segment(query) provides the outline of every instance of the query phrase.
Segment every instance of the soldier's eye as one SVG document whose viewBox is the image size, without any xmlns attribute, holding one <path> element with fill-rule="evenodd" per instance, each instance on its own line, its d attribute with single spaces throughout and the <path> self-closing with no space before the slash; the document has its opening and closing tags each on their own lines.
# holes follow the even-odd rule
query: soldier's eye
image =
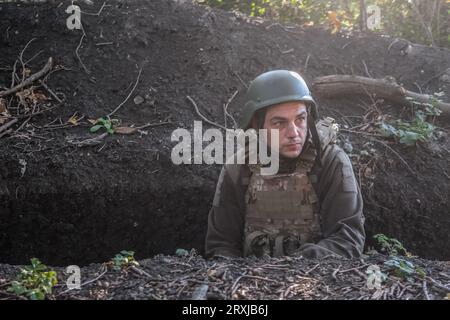
<svg viewBox="0 0 450 320">
<path fill-rule="evenodd" d="M 302 123 L 307 119 L 304 117 L 300 117 L 296 119 L 296 122 L 301 124 Z"/>
</svg>

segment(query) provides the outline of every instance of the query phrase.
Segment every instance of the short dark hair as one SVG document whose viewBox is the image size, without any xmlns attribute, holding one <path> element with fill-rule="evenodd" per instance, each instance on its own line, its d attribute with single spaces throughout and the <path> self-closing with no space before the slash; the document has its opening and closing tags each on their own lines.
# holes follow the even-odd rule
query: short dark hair
<svg viewBox="0 0 450 320">
<path fill-rule="evenodd" d="M 259 110 L 255 113 L 254 117 L 256 121 L 256 125 L 258 127 L 254 129 L 262 129 L 264 126 L 265 119 L 267 111 L 267 107 L 266 107 Z"/>
</svg>

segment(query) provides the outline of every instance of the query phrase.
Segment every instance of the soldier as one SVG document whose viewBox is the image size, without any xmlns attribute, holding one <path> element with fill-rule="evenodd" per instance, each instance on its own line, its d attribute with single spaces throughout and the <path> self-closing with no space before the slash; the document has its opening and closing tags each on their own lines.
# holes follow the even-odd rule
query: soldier
<svg viewBox="0 0 450 320">
<path fill-rule="evenodd" d="M 269 135 L 272 129 L 279 129 L 279 169 L 277 174 L 269 176 L 260 175 L 260 164 L 225 164 L 220 174 L 212 207 L 209 214 L 206 242 L 206 257 L 223 256 L 255 256 L 260 257 L 266 255 L 276 257 L 287 255 L 303 256 L 309 258 L 322 258 L 331 254 L 349 258 L 360 256 L 364 246 L 365 236 L 364 227 L 363 204 L 360 190 L 355 178 L 350 160 L 343 150 L 336 145 L 337 126 L 330 117 L 319 121 L 317 107 L 304 80 L 298 73 L 286 70 L 276 70 L 261 74 L 251 82 L 246 95 L 246 101 L 240 128 L 268 129 Z"/>
</svg>

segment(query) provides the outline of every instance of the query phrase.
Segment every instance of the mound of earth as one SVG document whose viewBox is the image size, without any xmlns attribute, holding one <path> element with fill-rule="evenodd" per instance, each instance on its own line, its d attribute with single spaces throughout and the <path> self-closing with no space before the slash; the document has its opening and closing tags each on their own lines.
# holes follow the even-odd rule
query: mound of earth
<svg viewBox="0 0 450 320">
<path fill-rule="evenodd" d="M 38 72 L 52 56 L 55 65 L 45 80 L 46 87 L 35 81 L 33 91 L 38 100 L 48 98 L 27 109 L 19 105 L 17 96 L 6 97 L 10 113 L 19 116 L 11 131 L 0 138 L 0 262 L 11 264 L 25 264 L 34 256 L 51 265 L 85 264 L 105 261 L 121 250 L 134 250 L 140 259 L 159 254 L 173 254 L 177 248 L 195 248 L 202 254 L 208 214 L 220 169 L 219 165 L 174 165 L 169 157 L 172 149 L 171 132 L 178 127 L 192 131 L 194 120 L 201 120 L 187 96 L 196 102 L 202 114 L 212 121 L 224 125 L 224 105 L 230 102 L 228 110 L 235 118 L 239 117 L 246 86 L 258 74 L 271 69 L 289 69 L 298 71 L 311 83 L 315 77 L 333 74 L 352 74 L 378 78 L 393 77 L 407 89 L 426 93 L 443 92 L 442 100 L 450 101 L 450 85 L 441 75 L 450 65 L 450 51 L 412 44 L 402 40 L 374 34 L 332 34 L 326 29 L 293 27 L 193 4 L 186 1 L 98 1 L 92 6 L 80 2 L 82 30 L 69 30 L 66 25 L 68 1 L 55 1 L 37 5 L 6 3 L 0 4 L 0 87 L 10 88 L 13 73 L 22 74 L 21 59 L 29 75 Z M 322 116 L 331 116 L 343 127 L 339 142 L 347 146 L 364 195 L 368 246 L 373 246 L 372 235 L 382 233 L 397 238 L 413 253 L 423 258 L 450 260 L 449 181 L 449 159 L 448 120 L 441 116 L 435 119 L 440 138 L 410 148 L 360 131 L 365 120 L 377 115 L 407 118 L 412 114 L 411 108 L 358 97 L 327 99 L 317 96 Z M 129 135 L 90 133 L 91 121 L 115 111 L 113 116 L 124 128 L 146 126 Z M 119 290 L 112 295 L 119 298 L 124 290 Z"/>
</svg>

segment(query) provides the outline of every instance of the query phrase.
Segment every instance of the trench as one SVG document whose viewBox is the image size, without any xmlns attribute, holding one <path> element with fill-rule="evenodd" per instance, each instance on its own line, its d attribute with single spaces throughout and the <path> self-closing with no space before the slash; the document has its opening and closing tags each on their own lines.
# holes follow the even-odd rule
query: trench
<svg viewBox="0 0 450 320">
<path fill-rule="evenodd" d="M 157 254 L 174 254 L 177 248 L 191 249 L 195 248 L 199 253 L 203 253 L 209 207 L 215 189 L 211 183 L 193 185 L 192 180 L 186 186 L 176 185 L 170 188 L 150 189 L 131 192 L 122 188 L 76 193 L 55 193 L 39 194 L 23 192 L 19 199 L 6 195 L 0 196 L 0 262 L 11 264 L 28 264 L 30 258 L 36 257 L 47 264 L 58 266 L 74 264 L 82 266 L 92 263 L 108 261 L 122 250 L 133 250 L 137 259 L 147 258 Z"/>
<path fill-rule="evenodd" d="M 63 266 L 74 264 L 81 266 L 108 261 L 122 250 L 133 250 L 137 259 L 149 258 L 157 254 L 174 254 L 179 247 L 188 250 L 193 248 L 203 255 L 208 214 L 214 194 L 219 168 L 196 166 L 177 166 L 169 165 L 155 174 L 127 175 L 118 171 L 118 183 L 102 183 L 102 187 L 85 177 L 71 183 L 59 178 L 46 178 L 47 186 L 38 180 L 33 183 L 29 181 L 19 183 L 19 178 L 0 185 L 0 263 L 15 264 L 28 264 L 30 258 L 36 257 L 48 265 Z M 366 224 L 366 250 L 376 245 L 372 237 L 375 233 L 384 233 L 400 240 L 409 251 L 423 258 L 442 260 L 450 260 L 448 241 L 448 217 L 447 202 L 427 201 L 425 193 L 421 207 L 408 206 L 407 194 L 396 192 L 396 186 L 380 182 L 375 184 L 375 194 L 369 198 L 364 193 Z M 371 203 L 373 196 L 378 203 L 392 208 L 388 212 Z M 130 167 L 135 173 L 143 170 Z M 36 184 L 42 185 L 41 189 L 36 188 Z"/>
</svg>

